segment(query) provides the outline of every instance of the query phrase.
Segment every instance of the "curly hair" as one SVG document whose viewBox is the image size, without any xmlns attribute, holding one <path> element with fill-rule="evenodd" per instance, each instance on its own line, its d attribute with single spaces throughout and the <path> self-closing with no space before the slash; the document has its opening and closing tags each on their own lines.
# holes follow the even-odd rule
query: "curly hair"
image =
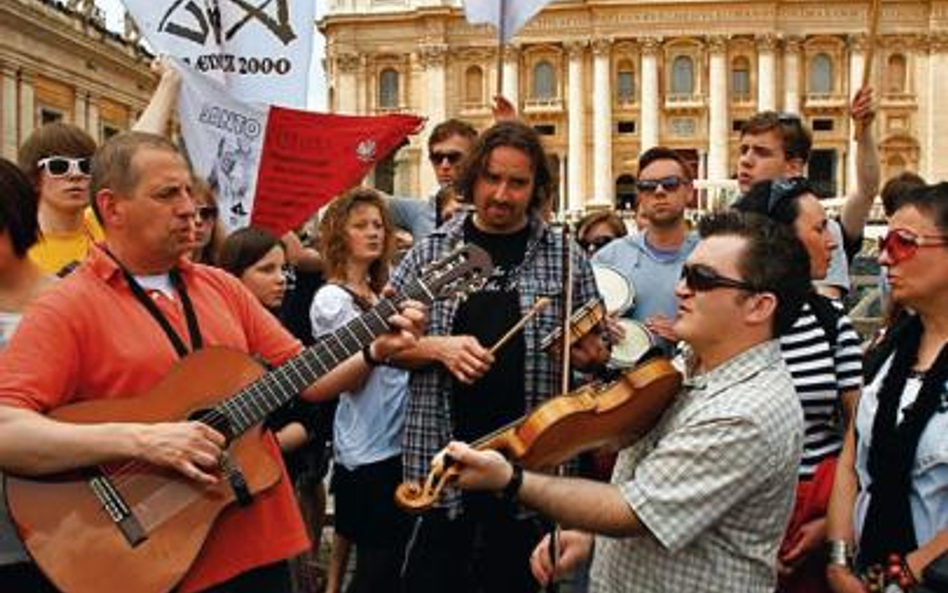
<svg viewBox="0 0 948 593">
<path fill-rule="evenodd" d="M 381 256 L 369 266 L 369 284 L 374 292 L 380 293 L 388 280 L 390 265 L 395 252 L 395 227 L 383 197 L 379 192 L 371 188 L 360 187 L 352 190 L 334 200 L 327 208 L 320 222 L 319 231 L 319 250 L 323 258 L 325 278 L 345 278 L 349 252 L 349 246 L 346 237 L 346 227 L 352 213 L 357 207 L 364 206 L 375 207 L 381 215 L 385 237 Z"/>
<path fill-rule="evenodd" d="M 494 149 L 504 147 L 516 149 L 527 155 L 531 162 L 534 185 L 533 195 L 530 200 L 529 211 L 533 213 L 540 212 L 553 195 L 553 176 L 539 135 L 532 127 L 520 121 L 505 121 L 494 125 L 479 136 L 472 150 L 462 163 L 456 186 L 460 194 L 468 200 L 473 202 L 475 183 L 487 170 L 489 158 Z"/>
</svg>

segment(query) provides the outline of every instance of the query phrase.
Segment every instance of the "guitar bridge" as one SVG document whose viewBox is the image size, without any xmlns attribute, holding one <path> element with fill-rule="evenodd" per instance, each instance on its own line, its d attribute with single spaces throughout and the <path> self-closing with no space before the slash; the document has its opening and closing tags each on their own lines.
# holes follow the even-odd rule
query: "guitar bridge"
<svg viewBox="0 0 948 593">
<path fill-rule="evenodd" d="M 242 472 L 227 451 L 224 451 L 220 459 L 220 466 L 223 473 L 228 480 L 229 484 L 235 495 L 236 500 L 239 505 L 245 507 L 250 505 L 253 501 L 253 496 Z"/>
<path fill-rule="evenodd" d="M 99 475 L 89 480 L 89 486 L 112 521 L 119 529 L 130 546 L 136 547 L 148 538 L 145 530 L 121 495 L 106 475 Z"/>
</svg>

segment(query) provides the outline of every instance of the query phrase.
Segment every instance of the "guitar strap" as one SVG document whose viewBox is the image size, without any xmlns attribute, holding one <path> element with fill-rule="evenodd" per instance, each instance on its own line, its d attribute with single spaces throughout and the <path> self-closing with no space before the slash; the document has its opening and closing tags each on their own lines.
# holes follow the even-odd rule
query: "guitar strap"
<svg viewBox="0 0 948 593">
<path fill-rule="evenodd" d="M 131 291 L 136 300 L 143 306 L 159 325 L 165 333 L 180 358 L 187 356 L 191 350 L 196 351 L 203 347 L 203 340 L 199 324 L 192 303 L 178 269 L 172 269 L 169 274 L 172 285 L 178 293 L 181 299 L 187 324 L 191 347 L 190 351 L 186 345 L 165 316 L 130 272 L 116 259 L 109 254 L 118 264 Z"/>
</svg>

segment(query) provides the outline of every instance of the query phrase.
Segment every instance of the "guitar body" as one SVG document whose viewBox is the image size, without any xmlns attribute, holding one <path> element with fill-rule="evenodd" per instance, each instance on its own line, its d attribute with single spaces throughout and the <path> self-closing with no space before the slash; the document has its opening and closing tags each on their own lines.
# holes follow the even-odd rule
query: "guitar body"
<svg viewBox="0 0 948 593">
<path fill-rule="evenodd" d="M 212 487 L 193 482 L 173 470 L 132 462 L 35 478 L 8 476 L 6 484 L 8 505 L 23 542 L 45 575 L 65 593 L 119 592 L 154 593 L 169 591 L 181 580 L 195 560 L 221 512 L 236 499 L 229 481 L 223 477 Z M 186 420 L 195 412 L 215 406 L 263 375 L 265 370 L 248 355 L 224 348 L 206 348 L 187 357 L 151 391 L 139 397 L 87 401 L 54 410 L 49 417 L 70 423 L 132 422 L 151 423 Z M 256 425 L 231 442 L 227 450 L 232 462 L 243 474 L 251 493 L 263 492 L 281 478 L 281 465 L 264 446 L 261 426 Z M 110 516 L 88 480 L 101 471 L 143 528 L 143 539 L 134 545 Z"/>
</svg>

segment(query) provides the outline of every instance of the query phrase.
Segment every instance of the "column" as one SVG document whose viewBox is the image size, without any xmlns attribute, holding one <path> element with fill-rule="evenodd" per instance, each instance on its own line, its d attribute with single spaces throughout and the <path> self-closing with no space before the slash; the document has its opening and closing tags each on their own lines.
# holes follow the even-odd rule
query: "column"
<svg viewBox="0 0 948 593">
<path fill-rule="evenodd" d="M 88 127 L 87 116 L 88 96 L 82 89 L 77 88 L 75 92 L 74 109 L 74 124 L 89 133 L 94 137 L 97 135 L 92 134 Z"/>
<path fill-rule="evenodd" d="M 35 126 L 35 110 L 33 76 L 25 71 L 21 70 L 19 83 L 19 114 L 20 118 L 19 127 L 19 138 L 21 142 L 27 138 L 33 131 Z"/>
<path fill-rule="evenodd" d="M 612 171 L 612 105 L 610 56 L 612 41 L 608 39 L 595 39 L 592 45 L 594 58 L 593 71 L 594 78 L 593 87 L 593 141 L 594 145 L 593 160 L 593 201 L 614 203 L 614 187 Z"/>
<path fill-rule="evenodd" d="M 99 99 L 96 95 L 90 93 L 88 97 L 87 108 L 87 132 L 95 139 L 100 140 L 100 134 Z"/>
<path fill-rule="evenodd" d="M 425 113 L 428 118 L 423 138 L 426 139 L 434 127 L 446 119 L 446 83 L 445 68 L 447 53 L 447 46 L 442 44 L 431 44 L 420 47 L 419 58 L 424 71 L 425 91 Z M 429 196 L 434 194 L 438 189 L 437 179 L 432 168 L 426 162 L 421 165 L 420 179 L 421 183 L 421 196 Z"/>
<path fill-rule="evenodd" d="M 566 201 L 569 210 L 581 209 L 586 199 L 585 142 L 585 112 L 584 65 L 586 42 L 573 42 L 566 45 L 569 57 L 568 68 L 568 166 L 567 174 L 568 186 Z"/>
<path fill-rule="evenodd" d="M 727 124 L 728 120 L 727 87 L 726 40 L 722 37 L 716 37 L 708 39 L 709 58 L 709 125 L 708 129 L 709 139 L 707 180 L 722 180 L 729 178 L 728 165 L 728 133 Z"/>
<path fill-rule="evenodd" d="M 761 111 L 776 110 L 777 106 L 776 99 L 776 79 L 775 54 L 778 44 L 777 38 L 768 34 L 757 38 L 758 82 L 758 94 L 757 109 Z"/>
<path fill-rule="evenodd" d="M 948 159 L 943 158 L 948 152 L 948 111 L 941 106 L 948 91 L 948 78 L 945 74 L 948 70 L 948 35 L 940 33 L 932 36 L 930 44 L 928 89 L 929 99 L 929 120 L 930 124 L 928 130 L 929 138 L 925 145 L 929 165 L 925 175 L 926 179 L 937 180 L 948 177 Z"/>
<path fill-rule="evenodd" d="M 503 49 L 503 94 L 514 106 L 518 111 L 520 110 L 519 99 L 519 71 L 520 49 L 518 46 L 507 45 Z M 491 86 L 491 94 L 493 94 L 496 83 Z"/>
<path fill-rule="evenodd" d="M 659 86 L 657 56 L 660 46 L 660 41 L 655 38 L 646 38 L 642 41 L 641 58 L 641 78 L 640 147 L 641 153 L 659 144 Z"/>
<path fill-rule="evenodd" d="M 0 115 L 0 136 L 1 145 L 0 152 L 3 157 L 15 162 L 19 144 L 18 140 L 17 109 L 17 88 L 16 73 L 12 66 L 3 63 L 0 67 Z"/>
<path fill-rule="evenodd" d="M 336 113 L 351 114 L 358 114 L 357 73 L 360 65 L 358 54 L 337 54 L 336 61 L 336 105 L 332 107 Z"/>
<path fill-rule="evenodd" d="M 783 110 L 792 113 L 801 113 L 800 88 L 800 58 L 802 47 L 802 39 L 798 37 L 789 37 L 785 40 L 784 49 L 784 99 Z"/>
<path fill-rule="evenodd" d="M 847 97 L 851 100 L 861 85 L 865 61 L 865 52 L 867 40 L 867 35 L 851 35 L 848 41 L 849 57 L 849 76 Z M 856 187 L 857 179 L 856 142 L 853 138 L 852 119 L 846 118 L 850 125 L 847 129 L 849 138 L 847 154 L 846 183 L 837 194 L 845 195 Z"/>
</svg>

